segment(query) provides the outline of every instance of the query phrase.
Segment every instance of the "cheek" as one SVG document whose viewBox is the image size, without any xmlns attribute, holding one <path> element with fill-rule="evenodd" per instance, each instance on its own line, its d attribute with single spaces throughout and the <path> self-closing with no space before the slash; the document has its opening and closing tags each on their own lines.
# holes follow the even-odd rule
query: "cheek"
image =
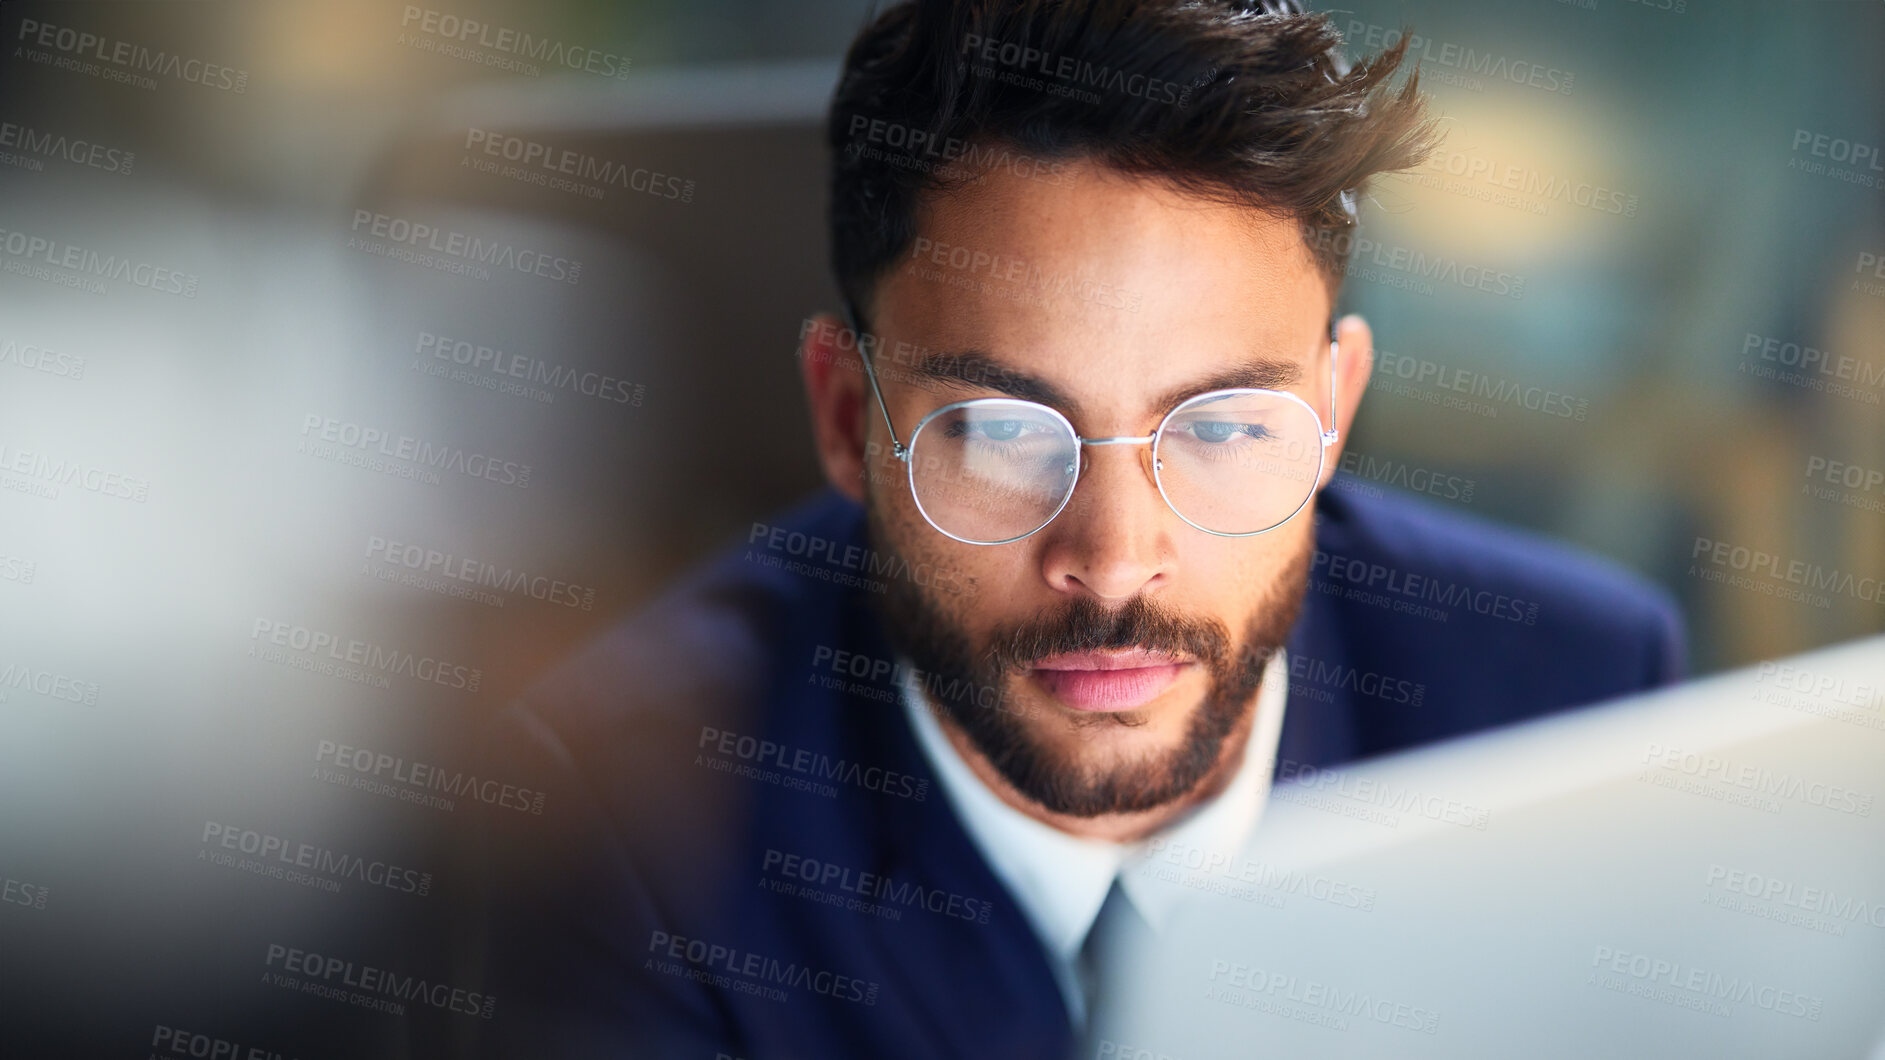
<svg viewBox="0 0 1885 1060">
<path fill-rule="evenodd" d="M 939 559 L 937 544 L 948 542 L 932 529 L 916 506 L 907 482 L 906 465 L 891 454 L 887 440 L 866 460 L 867 498 L 875 517 L 890 539 L 884 543 L 890 552 L 904 557 L 912 563 Z"/>
<path fill-rule="evenodd" d="M 1292 569 L 1313 546 L 1313 523 L 1306 512 L 1283 526 L 1253 538 L 1208 538 L 1200 542 L 1201 548 L 1187 566 L 1202 590 L 1223 604 L 1222 614 L 1238 614 L 1280 590 Z"/>
<path fill-rule="evenodd" d="M 905 464 L 895 457 L 893 446 L 881 422 L 869 421 L 866 425 L 861 474 L 864 479 L 866 494 L 888 515 L 898 515 L 898 505 L 909 506 L 910 501 Z"/>
<path fill-rule="evenodd" d="M 887 557 L 898 557 L 916 582 L 916 589 L 931 607 L 958 624 L 973 618 L 984 595 L 982 588 L 1000 575 L 986 567 L 990 558 L 976 554 L 985 551 L 950 540 L 931 527 L 916 506 L 904 480 L 898 477 L 870 486 L 866 498 L 872 517 L 873 549 Z M 891 456 L 884 477 L 900 474 L 904 465 Z"/>
<path fill-rule="evenodd" d="M 994 546 L 969 545 L 947 538 L 928 523 L 917 508 L 906 486 L 899 481 L 893 488 L 877 490 L 871 500 L 886 540 L 879 547 L 885 552 L 901 557 L 913 569 L 923 570 L 931 587 L 921 591 L 929 604 L 963 630 L 979 637 L 992 628 L 1026 618 L 1039 602 L 1027 594 L 1040 585 L 1041 554 L 1025 542 Z"/>
</svg>

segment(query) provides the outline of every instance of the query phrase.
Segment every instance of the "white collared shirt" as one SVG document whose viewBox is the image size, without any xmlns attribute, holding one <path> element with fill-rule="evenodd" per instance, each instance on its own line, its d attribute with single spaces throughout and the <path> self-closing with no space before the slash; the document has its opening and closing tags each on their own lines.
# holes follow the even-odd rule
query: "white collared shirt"
<svg viewBox="0 0 1885 1060">
<path fill-rule="evenodd" d="M 1006 804 L 971 771 L 926 705 L 915 669 L 906 665 L 901 698 L 925 755 L 968 834 L 994 872 L 1013 895 L 1047 951 L 1076 1027 L 1084 1021 L 1085 1002 L 1075 970 L 1078 953 L 1117 875 L 1136 912 L 1157 929 L 1173 908 L 1186 897 L 1187 889 L 1154 879 L 1157 862 L 1148 856 L 1154 847 L 1164 853 L 1217 852 L 1227 858 L 1243 850 L 1260 817 L 1267 799 L 1288 689 L 1288 660 L 1280 649 L 1267 665 L 1258 691 L 1255 721 L 1236 775 L 1224 789 L 1148 838 L 1130 844 L 1083 838 L 1065 833 Z"/>
</svg>

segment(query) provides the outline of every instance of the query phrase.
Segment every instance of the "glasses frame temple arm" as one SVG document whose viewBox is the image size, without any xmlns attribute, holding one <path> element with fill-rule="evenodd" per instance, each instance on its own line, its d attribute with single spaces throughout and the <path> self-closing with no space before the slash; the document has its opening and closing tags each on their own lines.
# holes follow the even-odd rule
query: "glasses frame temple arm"
<svg viewBox="0 0 1885 1060">
<path fill-rule="evenodd" d="M 1337 332 L 1337 324 L 1332 318 L 1329 329 L 1330 369 L 1329 426 L 1322 431 L 1322 443 L 1324 447 L 1334 444 L 1340 437 L 1341 433 L 1336 420 L 1336 396 L 1337 364 L 1339 353 L 1339 344 Z"/>
<path fill-rule="evenodd" d="M 859 316 L 848 297 L 844 301 L 844 312 L 846 322 L 855 337 L 860 358 L 864 366 L 866 375 L 893 443 L 893 456 L 907 463 L 909 451 L 899 438 L 892 422 L 867 350 L 867 337 L 860 325 Z"/>
</svg>

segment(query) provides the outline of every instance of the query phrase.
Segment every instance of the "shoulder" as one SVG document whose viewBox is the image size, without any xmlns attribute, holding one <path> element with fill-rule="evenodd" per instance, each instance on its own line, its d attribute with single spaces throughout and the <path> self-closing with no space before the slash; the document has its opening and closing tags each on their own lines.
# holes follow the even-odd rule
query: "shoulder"
<svg viewBox="0 0 1885 1060">
<path fill-rule="evenodd" d="M 1431 688 L 1429 703 L 1448 718 L 1427 713 L 1444 730 L 1461 731 L 1639 691 L 1677 679 L 1686 667 L 1685 635 L 1679 609 L 1667 593 L 1612 562 L 1546 538 L 1465 515 L 1399 492 L 1355 488 L 1339 479 L 1318 500 L 1317 538 L 1308 614 L 1325 635 L 1321 649 L 1334 657 L 1361 661 Z"/>
<path fill-rule="evenodd" d="M 702 713 L 704 704 L 751 702 L 766 683 L 788 631 L 829 610 L 842 585 L 817 575 L 831 569 L 825 558 L 842 555 L 861 538 L 861 510 L 828 490 L 767 521 L 755 521 L 741 538 L 686 574 L 644 606 L 590 640 L 532 685 L 520 699 L 520 707 L 540 715 L 558 729 L 632 714 L 683 718 Z"/>
<path fill-rule="evenodd" d="M 648 603 L 582 645 L 514 700 L 483 733 L 481 765 L 486 774 L 533 793 L 530 812 L 481 816 L 474 863 L 489 981 L 512 1004 L 509 1022 L 493 1026 L 508 1054 L 591 1054 L 605 1041 L 620 1055 L 707 1055 L 730 1051 L 727 1001 L 706 985 L 651 969 L 645 962 L 656 938 L 701 938 L 784 952 L 738 918 L 750 899 L 754 823 L 779 788 L 755 780 L 769 767 L 753 748 L 768 735 L 763 706 L 778 686 L 793 631 L 817 626 L 836 592 L 823 580 L 788 569 L 787 561 L 809 555 L 811 538 L 841 542 L 849 535 L 850 516 L 834 498 L 821 497 L 750 531 Z"/>
<path fill-rule="evenodd" d="M 1543 536 L 1472 517 L 1398 491 L 1382 491 L 1377 495 L 1341 490 L 1320 502 L 1315 571 L 1319 575 L 1387 582 L 1396 572 L 1448 580 L 1448 584 L 1420 588 L 1427 594 L 1460 602 L 1471 589 L 1500 590 L 1528 611 L 1536 604 L 1537 620 L 1604 628 L 1624 626 L 1644 635 L 1681 633 L 1680 613 L 1669 594 L 1616 563 Z M 1369 565 L 1365 570 L 1348 570 L 1358 561 Z M 1472 601 L 1485 607 L 1497 601 Z"/>
<path fill-rule="evenodd" d="M 776 698 L 797 643 L 830 641 L 844 590 L 826 556 L 842 556 L 862 535 L 862 510 L 836 494 L 824 492 L 767 521 L 755 522 L 737 540 L 632 613 L 589 640 L 538 679 L 503 711 L 486 737 L 487 756 L 537 775 L 590 778 L 591 795 L 621 801 L 623 815 L 641 817 L 646 811 L 626 805 L 649 793 L 691 791 L 702 782 L 694 751 L 722 734 L 758 734 L 780 722 L 764 705 Z"/>
</svg>

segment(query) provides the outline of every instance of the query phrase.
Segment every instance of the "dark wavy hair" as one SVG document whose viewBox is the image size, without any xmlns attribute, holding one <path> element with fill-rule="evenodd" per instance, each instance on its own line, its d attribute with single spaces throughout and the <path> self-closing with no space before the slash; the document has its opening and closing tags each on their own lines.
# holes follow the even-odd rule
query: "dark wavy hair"
<svg viewBox="0 0 1885 1060">
<path fill-rule="evenodd" d="M 867 24 L 849 49 L 826 123 L 833 163 L 829 209 L 834 274 L 848 306 L 867 313 L 876 280 L 914 240 L 919 196 L 951 187 L 964 167 L 929 162 L 961 157 L 965 144 L 1046 160 L 1090 159 L 1122 173 L 1161 177 L 1177 188 L 1295 219 L 1334 296 L 1346 267 L 1357 204 L 1370 176 L 1420 165 L 1436 136 L 1412 72 L 1398 89 L 1390 83 L 1408 40 L 1351 68 L 1338 51 L 1341 35 L 1327 16 L 1306 13 L 1291 0 L 911 0 L 888 7 Z M 871 148 L 869 133 L 892 150 Z"/>
</svg>

